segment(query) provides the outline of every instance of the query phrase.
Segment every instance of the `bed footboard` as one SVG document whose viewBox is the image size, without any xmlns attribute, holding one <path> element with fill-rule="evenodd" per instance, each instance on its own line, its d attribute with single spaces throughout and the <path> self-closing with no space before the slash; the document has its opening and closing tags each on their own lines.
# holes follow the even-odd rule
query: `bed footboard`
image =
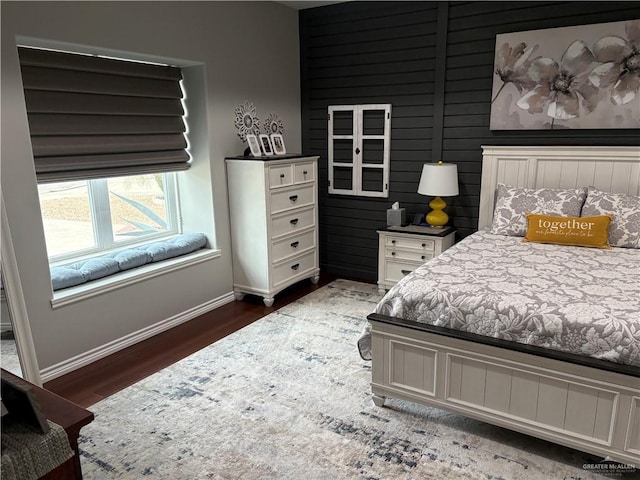
<svg viewBox="0 0 640 480">
<path fill-rule="evenodd" d="M 370 319 L 372 328 L 372 390 L 374 404 L 382 407 L 387 397 L 403 399 L 447 410 L 593 454 L 636 465 L 640 464 L 640 379 L 634 376 L 505 349 L 462 339 L 458 339 Z"/>
</svg>

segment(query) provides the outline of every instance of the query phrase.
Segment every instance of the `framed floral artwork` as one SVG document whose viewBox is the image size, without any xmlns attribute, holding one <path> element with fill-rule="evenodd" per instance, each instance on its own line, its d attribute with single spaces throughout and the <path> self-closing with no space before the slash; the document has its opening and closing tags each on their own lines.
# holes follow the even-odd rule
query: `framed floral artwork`
<svg viewBox="0 0 640 480">
<path fill-rule="evenodd" d="M 530 31 L 496 35 L 496 41 L 490 124 L 491 130 L 522 130 L 640 128 L 640 19 L 627 21 Z"/>
</svg>

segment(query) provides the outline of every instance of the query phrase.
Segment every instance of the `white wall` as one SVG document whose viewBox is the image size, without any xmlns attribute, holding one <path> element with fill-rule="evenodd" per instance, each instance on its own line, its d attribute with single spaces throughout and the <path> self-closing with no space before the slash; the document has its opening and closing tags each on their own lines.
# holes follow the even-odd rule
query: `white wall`
<svg viewBox="0 0 640 480">
<path fill-rule="evenodd" d="M 271 112 L 278 114 L 285 126 L 285 139 L 288 151 L 300 151 L 301 144 L 298 27 L 297 11 L 274 2 L 15 2 L 1 1 L 2 48 L 1 185 L 39 365 L 41 369 L 46 369 L 161 321 L 230 293 L 232 289 L 229 225 L 224 157 L 241 153 L 244 147 L 233 126 L 234 107 L 247 99 L 255 104 L 261 119 Z M 203 89 L 205 98 L 190 97 L 188 106 L 192 115 L 194 167 L 187 173 L 193 177 L 194 191 L 184 195 L 184 201 L 199 208 L 200 225 L 189 225 L 189 229 L 205 231 L 222 251 L 222 257 L 53 310 L 50 303 L 52 294 L 16 46 L 17 38 L 37 44 L 69 44 L 91 50 L 127 52 L 138 58 L 169 58 L 194 67 L 188 69 L 189 82 Z"/>
</svg>

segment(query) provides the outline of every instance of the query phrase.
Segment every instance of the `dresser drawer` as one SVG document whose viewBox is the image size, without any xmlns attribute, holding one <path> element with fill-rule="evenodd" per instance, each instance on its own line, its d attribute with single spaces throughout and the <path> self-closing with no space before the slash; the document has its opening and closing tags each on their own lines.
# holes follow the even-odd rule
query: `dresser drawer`
<svg viewBox="0 0 640 480">
<path fill-rule="evenodd" d="M 286 164 L 284 165 L 277 165 L 269 166 L 268 169 L 269 187 L 274 188 L 291 185 L 293 184 L 293 164 Z"/>
<path fill-rule="evenodd" d="M 435 244 L 434 240 L 429 239 L 425 238 L 415 237 L 387 236 L 386 239 L 386 246 L 389 247 L 401 248 L 418 249 L 423 250 L 429 252 L 433 252 L 435 248 Z"/>
<path fill-rule="evenodd" d="M 302 230 L 308 227 L 315 226 L 315 207 L 293 211 L 283 214 L 271 216 L 271 237 L 274 238 Z"/>
<path fill-rule="evenodd" d="M 315 260 L 316 256 L 315 251 L 310 251 L 308 253 L 295 257 L 277 265 L 273 265 L 273 286 L 276 286 L 288 280 L 293 277 L 297 276 L 315 268 L 317 264 Z"/>
<path fill-rule="evenodd" d="M 310 182 L 315 180 L 315 171 L 313 162 L 307 162 L 303 163 L 298 163 L 294 164 L 294 180 L 296 184 L 306 182 Z"/>
<path fill-rule="evenodd" d="M 424 251 L 417 251 L 403 250 L 392 248 L 387 248 L 386 253 L 386 258 L 388 259 L 401 260 L 420 263 L 424 263 L 434 257 L 433 253 L 428 252 Z"/>
<path fill-rule="evenodd" d="M 275 213 L 303 206 L 311 205 L 315 203 L 315 192 L 314 185 L 310 184 L 305 186 L 300 186 L 294 189 L 274 190 L 270 193 L 270 207 L 271 213 Z"/>
<path fill-rule="evenodd" d="M 394 261 L 389 260 L 385 262 L 385 273 L 384 280 L 392 283 L 396 283 L 406 275 L 414 270 L 420 266 L 420 264 L 405 263 Z"/>
<path fill-rule="evenodd" d="M 274 242 L 272 248 L 272 257 L 274 262 L 278 262 L 285 258 L 311 248 L 316 248 L 316 229 L 312 229 Z"/>
</svg>

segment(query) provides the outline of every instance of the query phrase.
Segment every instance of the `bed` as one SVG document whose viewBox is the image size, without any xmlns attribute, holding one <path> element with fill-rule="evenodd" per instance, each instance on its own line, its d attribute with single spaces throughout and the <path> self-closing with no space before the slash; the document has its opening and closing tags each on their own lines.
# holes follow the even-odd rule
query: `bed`
<svg viewBox="0 0 640 480">
<path fill-rule="evenodd" d="M 372 359 L 372 391 L 375 404 L 382 407 L 387 398 L 398 398 L 448 410 L 616 461 L 637 465 L 640 461 L 640 248 L 640 235 L 622 227 L 631 225 L 637 233 L 640 213 L 634 202 L 624 215 L 613 215 L 607 236 L 613 247 L 606 249 L 523 241 L 522 219 L 503 207 L 521 202 L 520 193 L 552 188 L 567 193 L 560 203 L 563 215 L 579 217 L 604 205 L 611 209 L 610 200 L 640 195 L 640 147 L 484 147 L 478 231 L 414 271 L 389 290 L 369 317 L 368 329 L 358 343 L 362 357 Z"/>
</svg>

